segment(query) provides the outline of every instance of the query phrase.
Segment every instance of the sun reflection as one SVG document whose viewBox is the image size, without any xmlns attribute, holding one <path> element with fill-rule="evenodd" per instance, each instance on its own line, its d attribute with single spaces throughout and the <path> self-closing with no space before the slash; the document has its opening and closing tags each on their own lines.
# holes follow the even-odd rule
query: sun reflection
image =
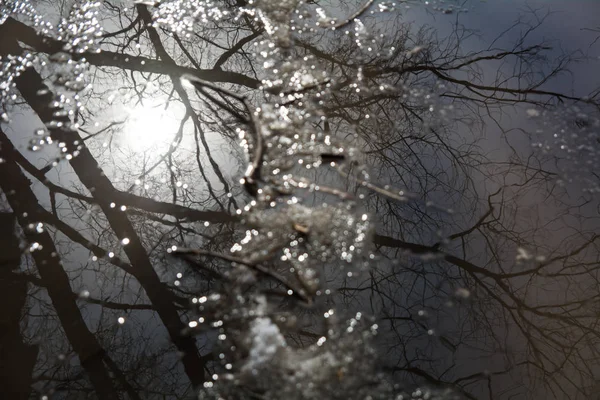
<svg viewBox="0 0 600 400">
<path fill-rule="evenodd" d="M 139 152 L 148 151 L 162 151 L 167 150 L 176 137 L 180 122 L 176 117 L 177 113 L 172 105 L 165 107 L 165 102 L 156 100 L 157 101 L 147 101 L 134 107 L 129 113 L 128 121 L 125 130 L 125 134 L 126 142 L 131 149 Z"/>
</svg>

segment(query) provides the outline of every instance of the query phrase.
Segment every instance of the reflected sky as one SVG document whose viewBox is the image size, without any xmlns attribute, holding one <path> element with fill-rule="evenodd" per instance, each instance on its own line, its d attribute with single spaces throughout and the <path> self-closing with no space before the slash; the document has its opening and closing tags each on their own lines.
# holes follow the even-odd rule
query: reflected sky
<svg viewBox="0 0 600 400">
<path fill-rule="evenodd" d="M 599 1 L 538 1 L 373 3 L 359 21 L 337 24 L 362 6 L 358 2 L 318 4 L 221 2 L 168 1 L 160 4 L 45 1 L 0 4 L 1 95 L 0 176 L 1 243 L 0 316 L 0 393 L 0 398 L 115 399 L 260 398 L 307 398 L 568 399 L 589 399 L 596 394 L 600 370 L 597 318 L 600 277 L 598 268 L 599 110 Z"/>
</svg>

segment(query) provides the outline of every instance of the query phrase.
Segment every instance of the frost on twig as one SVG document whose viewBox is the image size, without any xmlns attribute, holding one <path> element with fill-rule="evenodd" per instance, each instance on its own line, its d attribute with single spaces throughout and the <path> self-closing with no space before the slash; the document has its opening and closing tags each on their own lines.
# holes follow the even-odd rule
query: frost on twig
<svg viewBox="0 0 600 400">
<path fill-rule="evenodd" d="M 192 324 L 194 330 L 215 330 L 219 340 L 214 351 L 220 355 L 222 371 L 205 384 L 199 398 L 328 399 L 389 398 L 394 389 L 377 370 L 375 353 L 371 340 L 379 327 L 359 311 L 348 317 L 329 305 L 330 297 L 342 281 L 367 268 L 371 260 L 374 225 L 371 216 L 364 212 L 359 191 L 366 188 L 396 200 L 405 201 L 404 196 L 370 183 L 364 155 L 351 132 L 334 132 L 322 105 L 346 89 L 348 83 L 333 76 L 312 56 L 303 55 L 294 48 L 296 33 L 306 25 L 301 21 L 312 18 L 310 7 L 295 0 L 278 1 L 252 0 L 238 10 L 238 17 L 251 16 L 264 27 L 265 38 L 256 44 L 253 54 L 263 66 L 261 80 L 262 97 L 257 99 L 190 76 L 183 77 L 200 95 L 215 101 L 216 96 L 242 104 L 244 115 L 234 115 L 240 123 L 234 128 L 248 157 L 248 167 L 241 181 L 252 201 L 236 212 L 245 230 L 226 255 L 193 249 L 178 249 L 176 253 L 216 259 L 229 265 L 218 272 L 225 277 L 217 293 L 194 302 L 199 319 Z M 356 47 L 369 53 L 371 37 L 365 25 L 358 19 L 374 2 L 369 0 L 352 18 L 356 26 Z M 356 93 L 370 90 L 361 68 L 350 87 Z M 317 8 L 315 25 L 327 31 L 331 26 L 323 10 Z M 322 184 L 320 174 L 335 176 Z M 212 15 L 222 17 L 222 13 L 211 11 Z"/>
</svg>

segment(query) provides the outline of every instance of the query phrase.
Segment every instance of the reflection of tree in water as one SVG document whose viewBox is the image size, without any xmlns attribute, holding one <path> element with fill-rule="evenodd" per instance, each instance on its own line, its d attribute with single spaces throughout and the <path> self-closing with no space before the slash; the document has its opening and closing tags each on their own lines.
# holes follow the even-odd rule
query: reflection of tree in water
<svg viewBox="0 0 600 400">
<path fill-rule="evenodd" d="M 544 84 L 567 70 L 575 55 L 552 58 L 546 45 L 528 39 L 544 18 L 514 25 L 523 33 L 514 46 L 469 53 L 461 47 L 471 33 L 457 22 L 452 35 L 441 39 L 432 27 L 415 28 L 387 4 L 368 2 L 356 21 L 331 21 L 324 10 L 294 2 L 212 3 L 180 1 L 156 5 L 78 4 L 69 11 L 63 3 L 40 2 L 37 15 L 28 3 L 3 3 L 1 37 L 3 114 L 0 181 L 7 224 L 3 224 L 2 296 L 12 299 L 4 309 L 1 365 L 12 365 L 11 386 L 2 381 L 2 389 L 65 398 L 155 398 L 196 396 L 197 388 L 229 398 L 385 398 L 424 383 L 427 388 L 412 391 L 413 397 L 454 394 L 470 398 L 533 397 L 588 398 L 596 379 L 598 260 L 594 197 L 576 195 L 562 185 L 546 153 L 512 146 L 515 131 L 529 139 L 531 132 L 505 122 L 503 114 L 517 111 L 538 118 L 550 113 L 559 116 L 547 130 L 561 134 L 561 124 L 580 131 L 580 137 L 558 135 L 551 145 L 571 140 L 573 165 L 597 163 L 595 151 L 597 97 L 579 98 L 546 90 Z M 55 28 L 40 23 L 58 13 L 67 19 Z M 562 118 L 561 104 L 577 104 L 572 118 Z M 505 154 L 490 154 L 489 147 L 504 142 Z M 243 173 L 244 155 L 235 150 L 240 139 L 249 161 Z M 594 177 L 585 177 L 588 190 L 598 186 Z M 23 251 L 21 268 L 10 252 Z M 582 139 L 590 147 L 580 159 Z M 133 131 L 143 121 L 148 133 Z M 16 216 L 19 232 L 9 228 Z M 17 363 L 12 348 L 24 356 Z"/>
</svg>

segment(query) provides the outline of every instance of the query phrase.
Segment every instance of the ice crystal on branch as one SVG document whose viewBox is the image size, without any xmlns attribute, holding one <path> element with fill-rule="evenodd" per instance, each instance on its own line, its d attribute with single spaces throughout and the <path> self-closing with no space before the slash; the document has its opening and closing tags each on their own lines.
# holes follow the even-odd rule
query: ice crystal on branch
<svg viewBox="0 0 600 400">
<path fill-rule="evenodd" d="M 345 188 L 324 184 L 309 178 L 313 170 L 329 171 L 361 182 L 368 177 L 361 153 L 347 136 L 330 132 L 322 104 L 338 92 L 337 84 L 314 57 L 300 55 L 293 46 L 296 34 L 305 29 L 315 10 L 296 1 L 274 2 L 260 0 L 248 3 L 239 13 L 254 17 L 265 29 L 264 39 L 254 45 L 253 52 L 262 65 L 264 99 L 256 106 L 248 98 L 190 77 L 186 77 L 202 96 L 212 92 L 230 100 L 241 102 L 249 116 L 249 124 L 237 128 L 236 132 L 248 156 L 249 167 L 241 182 L 254 199 L 237 213 L 248 230 L 231 248 L 231 255 L 220 256 L 233 264 L 227 285 L 212 305 L 210 300 L 202 303 L 198 310 L 203 321 L 218 329 L 221 344 L 223 373 L 216 375 L 213 382 L 207 382 L 200 398 L 243 398 L 254 394 L 269 399 L 357 398 L 386 396 L 390 389 L 374 370 L 374 352 L 369 342 L 378 329 L 376 325 L 366 323 L 360 312 L 348 320 L 334 315 L 334 310 L 326 311 L 321 318 L 274 312 L 277 302 L 263 293 L 269 280 L 274 281 L 280 293 L 311 309 L 320 310 L 318 297 L 332 294 L 340 280 L 359 272 L 368 263 L 374 229 L 369 216 L 363 212 L 354 195 Z M 324 333 L 300 348 L 290 344 L 286 337 L 295 335 L 306 318 L 321 326 Z M 336 205 L 305 203 L 307 193 L 336 199 Z M 355 20 L 358 47 L 371 37 L 363 23 Z M 318 22 L 309 22 L 319 29 L 329 29 L 323 10 L 316 10 Z M 178 30 L 180 25 L 160 17 L 156 20 Z M 363 80 L 360 70 L 356 82 Z"/>
</svg>

